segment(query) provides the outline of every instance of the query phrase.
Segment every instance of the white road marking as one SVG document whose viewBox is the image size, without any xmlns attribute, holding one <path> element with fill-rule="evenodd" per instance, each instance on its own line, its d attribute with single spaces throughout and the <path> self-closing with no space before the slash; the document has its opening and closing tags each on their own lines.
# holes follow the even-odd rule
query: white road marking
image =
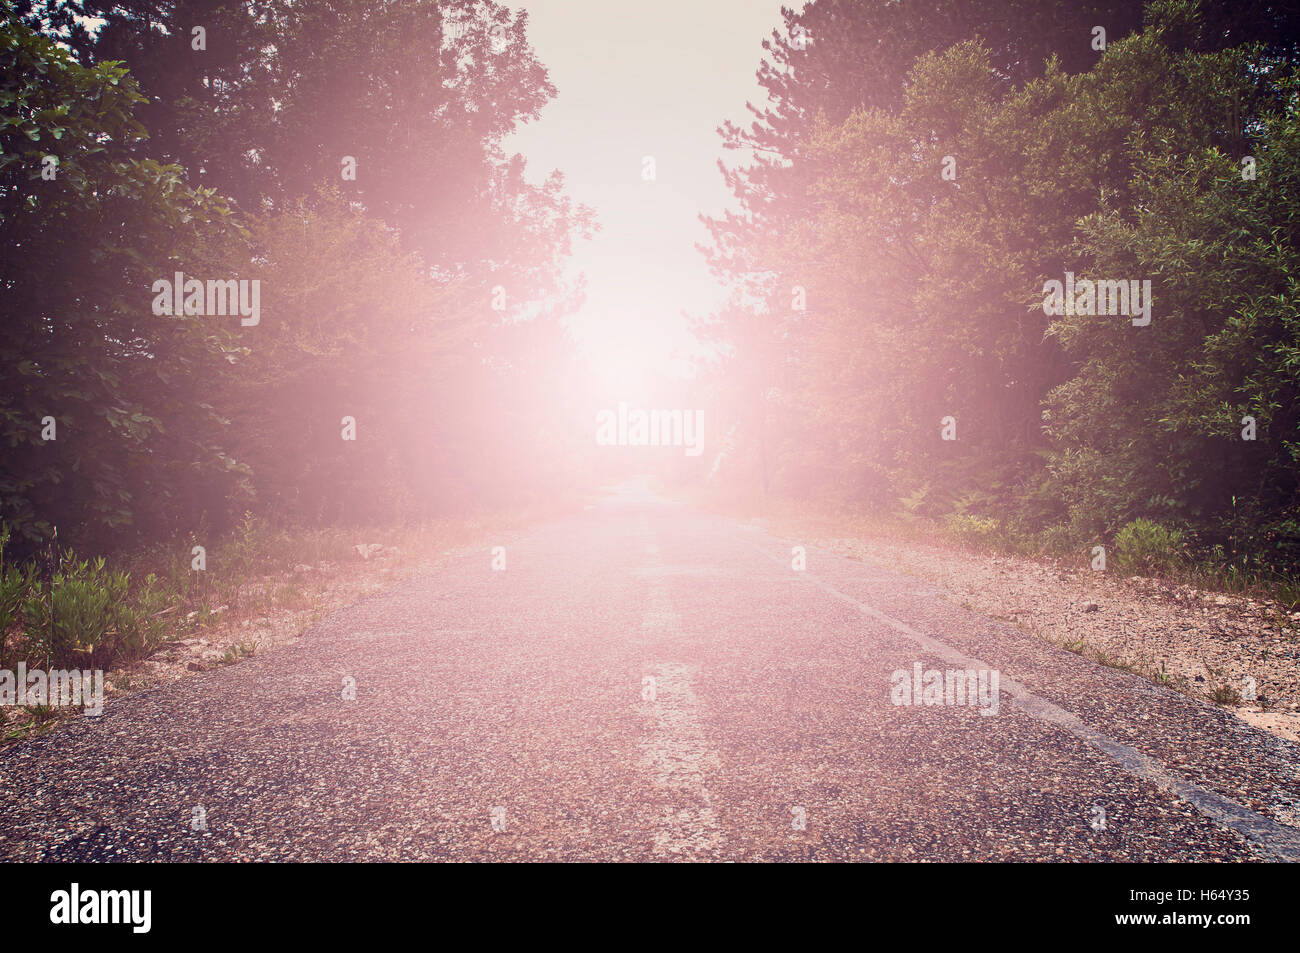
<svg viewBox="0 0 1300 953">
<path fill-rule="evenodd" d="M 1280 860 L 1300 863 L 1300 830 L 1254 811 L 1224 796 L 1170 773 L 1159 762 L 1134 748 L 1112 739 L 1061 707 L 1032 693 L 1027 687 L 1003 673 L 1000 683 L 1001 690 L 1012 696 L 1015 704 L 1033 717 L 1059 726 L 1106 754 L 1127 772 L 1185 800 L 1211 819 L 1257 844 Z M 805 576 L 820 588 L 906 636 L 926 651 L 958 667 L 973 669 L 991 669 L 988 663 L 967 656 L 951 646 L 919 631 L 842 592 L 806 570 Z M 751 543 L 755 549 L 768 559 L 781 563 L 782 559 Z"/>
<path fill-rule="evenodd" d="M 721 763 L 704 730 L 700 703 L 691 686 L 696 673 L 690 665 L 672 661 L 647 662 L 643 653 L 644 675 L 654 678 L 654 699 L 641 698 L 640 711 L 651 723 L 650 731 L 641 744 L 641 766 L 649 772 L 653 786 L 669 793 L 674 805 L 666 809 L 654 833 L 654 855 L 666 858 L 708 857 L 724 844 L 724 833 L 708 789 L 708 777 L 719 769 Z M 674 611 L 660 575 L 659 550 L 652 537 L 646 543 L 649 591 L 642 621 L 642 646 L 647 635 L 660 634 L 674 637 L 681 634 L 681 616 Z"/>
</svg>

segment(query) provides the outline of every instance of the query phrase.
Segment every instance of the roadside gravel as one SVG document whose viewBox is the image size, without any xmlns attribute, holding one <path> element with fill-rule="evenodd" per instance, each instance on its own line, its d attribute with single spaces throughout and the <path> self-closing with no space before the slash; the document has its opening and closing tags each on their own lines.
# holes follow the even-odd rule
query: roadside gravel
<svg viewBox="0 0 1300 953">
<path fill-rule="evenodd" d="M 1216 701 L 1252 725 L 1291 740 L 1300 740 L 1300 612 L 1290 615 L 1275 603 L 1211 592 L 1161 580 L 1067 567 L 1053 561 L 983 554 L 966 549 L 878 535 L 834 536 L 820 522 L 783 517 L 753 520 L 759 526 L 834 553 L 909 574 L 938 588 L 940 595 L 961 606 L 1006 623 L 1106 665 L 1126 669 L 1190 695 Z"/>
</svg>

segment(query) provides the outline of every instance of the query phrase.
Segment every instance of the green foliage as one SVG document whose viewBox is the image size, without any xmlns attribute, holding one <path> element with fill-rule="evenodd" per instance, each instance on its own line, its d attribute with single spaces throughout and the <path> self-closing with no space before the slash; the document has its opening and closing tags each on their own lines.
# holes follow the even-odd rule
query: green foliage
<svg viewBox="0 0 1300 953">
<path fill-rule="evenodd" d="M 558 291 L 557 257 L 567 251 L 570 231 L 590 221 L 565 198 L 558 175 L 538 186 L 525 180 L 523 158 L 505 155 L 500 143 L 521 123 L 534 118 L 556 92 L 527 38 L 528 14 L 492 0 L 241 0 L 179 0 L 143 6 L 130 0 L 46 0 L 41 4 L 103 19 L 94 34 L 68 25 L 60 31 L 83 63 L 125 62 L 148 103 L 141 116 L 150 131 L 149 156 L 181 165 L 190 183 L 227 195 L 242 209 L 287 208 L 315 196 L 323 183 L 340 183 L 341 157 L 354 156 L 360 173 L 344 184 L 349 198 L 373 219 L 401 232 L 403 247 L 445 274 L 456 274 L 482 297 L 503 280 L 517 300 L 539 301 Z M 208 48 L 197 56 L 190 48 L 190 29 L 205 24 Z"/>
<path fill-rule="evenodd" d="M 1171 128 L 1140 140 L 1126 203 L 1109 202 L 1079 221 L 1078 253 L 1100 274 L 1151 275 L 1156 293 L 1156 310 L 1141 339 L 1102 317 L 1065 316 L 1051 330 L 1079 365 L 1078 375 L 1046 396 L 1045 417 L 1062 450 L 1054 464 L 1057 487 L 1075 510 L 1090 513 L 1097 524 L 1113 525 L 1134 514 L 1194 523 L 1203 538 L 1272 562 L 1276 554 L 1264 540 L 1243 538 L 1287 517 L 1299 487 L 1296 455 L 1290 451 L 1300 420 L 1300 364 L 1294 360 L 1296 247 L 1296 179 L 1300 164 L 1293 81 L 1282 71 L 1263 72 L 1263 66 L 1245 50 L 1208 56 L 1185 56 L 1168 64 L 1177 87 L 1165 96 Z M 1254 115 L 1252 143 L 1241 133 L 1225 134 L 1216 118 L 1231 114 L 1239 101 Z M 1253 154 L 1259 167 L 1256 179 L 1243 178 L 1240 157 Z M 1246 416 L 1255 419 L 1255 440 L 1242 439 Z M 1120 51 L 1147 55 L 1146 48 Z"/>
<path fill-rule="evenodd" d="M 751 441 L 761 434 L 776 489 L 813 496 L 860 486 L 862 503 L 948 523 L 957 534 L 980 538 L 987 520 L 1052 552 L 1068 552 L 1121 533 L 1138 567 L 1157 572 L 1216 550 L 1246 577 L 1280 577 L 1300 569 L 1300 330 L 1295 303 L 1300 292 L 1300 129 L 1294 49 L 1282 28 L 1285 15 L 1165 0 L 1148 7 L 1146 28 L 1130 36 L 1109 28 L 1107 48 L 1090 63 L 1045 60 L 1040 71 L 1014 57 L 1026 47 L 974 38 L 909 57 L 905 81 L 897 64 L 882 59 L 870 69 L 894 69 L 894 85 L 846 101 L 849 92 L 799 75 L 767 76 L 773 109 L 750 134 L 789 163 L 760 163 L 736 177 L 752 218 L 716 223 L 717 257 L 755 307 L 727 310 L 717 334 L 736 345 L 724 378 Z M 1152 323 L 1134 327 L 1129 315 L 1045 314 L 1043 285 L 1069 272 L 1090 279 L 1151 280 Z M 844 20 L 841 36 L 807 57 L 852 75 L 850 46 L 870 43 L 849 7 L 815 3 L 789 23 Z M 809 311 L 790 308 L 792 286 L 806 288 Z M 956 418 L 957 440 L 941 440 L 941 419 Z M 777 57 L 797 65 L 803 53 L 782 43 Z M 1256 162 L 1256 178 L 1241 175 L 1246 155 Z M 1242 439 L 1247 417 L 1255 419 L 1255 439 Z M 897 17 L 925 16 L 903 4 Z"/>
<path fill-rule="evenodd" d="M 218 450 L 221 417 L 201 395 L 229 354 L 229 330 L 213 322 L 154 317 L 151 282 L 180 270 L 202 273 L 215 257 L 204 250 L 221 246 L 223 256 L 236 252 L 242 242 L 226 205 L 209 190 L 186 188 L 180 169 L 131 155 L 146 133 L 133 114 L 143 99 L 124 67 L 114 61 L 83 67 L 65 50 L 20 24 L 7 6 L 0 34 L 0 317 L 6 329 L 0 347 L 6 385 L 0 389 L 0 512 L 28 548 L 60 525 L 63 538 L 100 546 L 131 528 L 156 532 L 237 476 L 237 467 Z M 56 440 L 42 439 L 43 420 L 51 416 L 58 427 Z M 42 178 L 46 155 L 58 159 L 55 179 Z"/>
<path fill-rule="evenodd" d="M 233 643 L 223 654 L 218 660 L 218 664 L 232 664 L 244 658 L 250 657 L 255 654 L 257 647 L 256 641 Z"/>
<path fill-rule="evenodd" d="M 10 560 L 6 560 L 6 549 L 12 536 L 8 525 L 0 524 L 0 668 L 4 668 L 9 637 L 15 626 L 23 617 L 23 607 L 29 593 L 36 581 L 36 574 L 34 565 L 16 565 Z"/>
<path fill-rule="evenodd" d="M 1184 533 L 1144 518 L 1139 518 L 1125 525 L 1116 535 L 1114 545 L 1114 561 L 1116 568 L 1136 573 L 1149 574 L 1167 573 L 1177 569 L 1186 562 L 1187 554 L 1187 541 Z"/>
<path fill-rule="evenodd" d="M 130 612 L 126 607 L 129 579 L 126 573 L 107 571 L 103 557 L 78 560 L 72 552 L 66 552 L 60 568 L 49 581 L 38 580 L 28 593 L 23 605 L 24 633 L 29 654 L 44 659 L 49 667 L 77 667 L 83 665 L 103 665 L 117 656 L 124 629 L 130 626 Z"/>
<path fill-rule="evenodd" d="M 229 542 L 220 550 L 223 567 L 235 579 L 246 578 L 265 565 L 270 555 L 269 550 L 274 534 L 264 520 L 247 511 L 233 532 Z"/>
<path fill-rule="evenodd" d="M 149 656 L 166 638 L 168 629 L 167 615 L 175 610 L 178 594 L 151 574 L 133 591 L 128 572 L 108 569 L 104 558 L 83 559 L 66 550 L 50 578 L 44 578 L 34 560 L 18 566 L 6 560 L 5 546 L 12 536 L 9 526 L 0 525 L 0 666 L 9 652 L 30 663 L 48 667 L 104 667 Z"/>
<path fill-rule="evenodd" d="M 134 3 L 24 0 L 5 7 L 0 51 L 0 360 L 6 375 L 0 394 L 0 513 L 29 554 L 55 533 L 84 552 L 119 551 L 208 527 L 220 535 L 244 512 L 319 525 L 424 516 L 507 493 L 554 467 L 557 438 L 546 439 L 548 390 L 572 362 L 574 350 L 553 317 L 574 300 L 560 266 L 573 237 L 591 231 L 592 213 L 568 200 L 559 174 L 532 183 L 519 156 L 505 156 L 501 141 L 555 93 L 526 39 L 527 17 L 490 0 L 397 3 L 180 0 L 146 9 Z M 155 317 L 152 282 L 178 273 L 201 279 L 257 279 L 263 294 L 260 326 L 244 328 L 232 317 Z M 482 305 L 497 284 L 510 288 L 511 311 L 498 315 Z M 338 439 L 344 414 L 362 421 L 357 445 Z M 193 24 L 206 25 L 208 48 L 196 56 L 188 45 Z M 357 178 L 340 179 L 340 158 L 358 161 Z M 55 179 L 41 178 L 46 155 L 59 159 Z M 59 436 L 43 439 L 43 420 L 53 417 Z"/>
<path fill-rule="evenodd" d="M 120 627 L 118 652 L 121 659 L 134 660 L 146 658 L 168 639 L 174 622 L 170 616 L 178 606 L 179 595 L 177 591 L 163 582 L 155 574 L 151 573 L 145 577 L 143 584 L 133 594 L 128 611 L 124 612 L 119 620 Z"/>
<path fill-rule="evenodd" d="M 999 540 L 1001 529 L 999 522 L 991 517 L 982 517 L 970 514 L 950 514 L 945 521 L 945 529 L 956 539 L 968 545 L 980 547 L 996 544 Z"/>
</svg>

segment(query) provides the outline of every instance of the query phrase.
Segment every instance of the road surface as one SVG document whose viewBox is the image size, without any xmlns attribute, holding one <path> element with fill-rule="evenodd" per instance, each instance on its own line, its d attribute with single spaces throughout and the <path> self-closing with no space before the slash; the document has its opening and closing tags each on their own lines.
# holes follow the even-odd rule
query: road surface
<svg viewBox="0 0 1300 953">
<path fill-rule="evenodd" d="M 103 715 L 0 750 L 0 857 L 11 860 L 1139 860 L 1293 860 L 1300 856 L 1300 750 L 1221 710 L 1091 662 L 956 606 L 917 580 L 809 549 L 804 570 L 792 569 L 797 543 L 627 488 L 595 507 L 509 543 L 504 570 L 494 570 L 488 546 L 331 615 L 290 646 L 108 703 Z M 909 705 L 900 693 L 931 671 L 971 671 L 987 690 L 996 671 L 999 695 Z"/>
</svg>

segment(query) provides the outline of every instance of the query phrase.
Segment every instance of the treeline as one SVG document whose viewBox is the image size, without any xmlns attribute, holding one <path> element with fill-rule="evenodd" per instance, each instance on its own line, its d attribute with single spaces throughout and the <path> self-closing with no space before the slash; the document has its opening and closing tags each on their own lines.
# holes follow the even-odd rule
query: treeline
<svg viewBox="0 0 1300 953">
<path fill-rule="evenodd" d="M 1157 569 L 1184 559 L 1207 559 L 1254 576 L 1300 570 L 1300 261 L 1300 131 L 1297 127 L 1297 11 L 1270 4 L 1168 0 L 1147 4 L 839 2 L 815 0 L 767 44 L 773 60 L 759 73 L 770 99 L 749 128 L 723 127 L 727 145 L 753 148 L 758 161 L 728 173 L 741 208 L 713 222 L 712 264 L 734 287 L 733 305 L 707 326 L 728 354 L 713 381 L 719 416 L 735 426 L 733 447 L 717 478 L 944 521 L 968 533 L 1061 552 L 1143 536 Z"/>
<path fill-rule="evenodd" d="M 569 202 L 557 173 L 538 184 L 500 143 L 517 124 L 534 117 L 555 91 L 526 41 L 527 16 L 488 0 L 46 0 L 5 2 L 0 68 L 0 519 L 14 530 L 11 554 L 31 550 L 52 537 L 100 553 L 202 531 L 220 533 L 247 512 L 309 525 L 411 520 L 545 491 L 567 474 L 565 409 L 555 407 L 574 356 L 557 319 L 574 298 L 559 269 L 571 241 L 594 227 L 590 212 Z"/>
</svg>

